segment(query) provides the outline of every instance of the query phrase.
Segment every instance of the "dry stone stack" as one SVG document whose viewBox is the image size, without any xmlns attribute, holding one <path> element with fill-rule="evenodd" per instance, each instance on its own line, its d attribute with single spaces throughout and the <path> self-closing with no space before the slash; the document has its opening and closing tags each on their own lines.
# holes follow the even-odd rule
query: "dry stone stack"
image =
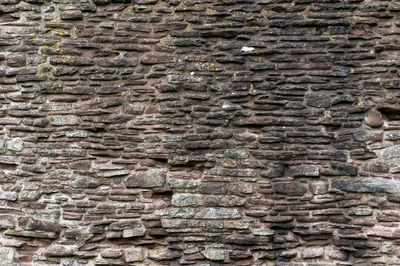
<svg viewBox="0 0 400 266">
<path fill-rule="evenodd" d="M 0 0 L 0 265 L 65 265 L 386 265 L 400 265 L 400 5 L 397 1 L 351 0 Z"/>
</svg>

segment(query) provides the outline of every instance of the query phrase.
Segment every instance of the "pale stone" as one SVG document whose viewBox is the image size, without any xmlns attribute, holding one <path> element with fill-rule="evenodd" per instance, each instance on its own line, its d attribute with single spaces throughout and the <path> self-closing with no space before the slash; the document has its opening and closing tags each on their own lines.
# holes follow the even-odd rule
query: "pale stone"
<svg viewBox="0 0 400 266">
<path fill-rule="evenodd" d="M 147 248 L 140 247 L 137 247 L 133 248 L 128 248 L 124 250 L 125 257 L 125 261 L 128 262 L 135 262 L 144 261 L 147 256 L 148 252 Z"/>
<path fill-rule="evenodd" d="M 74 138 L 86 138 L 88 136 L 87 132 L 83 131 L 74 131 L 72 132 L 67 132 L 66 135 L 67 137 Z"/>
<path fill-rule="evenodd" d="M 190 218 L 194 216 L 195 212 L 193 208 L 171 208 L 169 212 L 169 216 L 172 218 L 181 218 L 186 219 Z"/>
<path fill-rule="evenodd" d="M 127 188 L 132 187 L 138 187 L 145 188 L 160 187 L 164 186 L 166 177 L 166 171 L 163 169 L 149 169 L 151 170 L 137 172 L 128 177 L 125 184 Z"/>
<path fill-rule="evenodd" d="M 168 75 L 167 78 L 168 82 L 173 84 L 177 84 L 194 83 L 198 83 L 202 81 L 202 78 L 200 77 L 195 77 L 192 75 Z"/>
<path fill-rule="evenodd" d="M 41 193 L 39 191 L 35 190 L 22 190 L 19 195 L 19 200 L 24 201 L 35 201 L 39 199 L 41 197 Z"/>
<path fill-rule="evenodd" d="M 3 153 L 5 150 L 5 141 L 4 140 L 0 140 L 0 153 Z"/>
<path fill-rule="evenodd" d="M 15 139 L 10 140 L 7 142 L 7 146 L 8 150 L 17 151 L 22 151 L 24 147 L 24 143 L 21 139 L 17 138 Z"/>
<path fill-rule="evenodd" d="M 263 236 L 269 236 L 274 234 L 274 231 L 269 229 L 255 229 L 253 232 L 254 235 Z"/>
<path fill-rule="evenodd" d="M 169 179 L 168 182 L 168 186 L 169 184 L 170 188 L 186 188 L 184 189 L 196 188 L 199 184 L 200 183 L 198 180 L 194 180 L 176 179 Z"/>
<path fill-rule="evenodd" d="M 304 248 L 302 252 L 302 256 L 304 259 L 308 259 L 320 257 L 324 254 L 324 248 L 322 247 L 306 247 L 308 248 Z"/>
<path fill-rule="evenodd" d="M 320 170 L 318 166 L 314 165 L 295 165 L 297 166 L 293 166 L 289 167 L 288 174 L 289 176 L 298 177 L 318 177 L 320 174 Z"/>
<path fill-rule="evenodd" d="M 1 191 L 0 189 L 0 200 L 3 200 L 14 201 L 18 198 L 18 194 L 17 192 L 5 191 Z"/>
<path fill-rule="evenodd" d="M 371 209 L 354 209 L 349 212 L 349 215 L 362 216 L 371 216 L 373 214 L 373 210 Z"/>
<path fill-rule="evenodd" d="M 80 124 L 79 123 L 79 119 L 75 116 L 69 115 L 65 115 L 67 116 L 52 116 L 50 120 L 52 125 L 57 126 L 74 125 Z"/>
<path fill-rule="evenodd" d="M 104 258 L 117 258 L 121 257 L 123 253 L 122 254 L 122 249 L 114 249 L 110 248 L 105 250 L 104 249 L 101 253 L 101 256 Z"/>
<path fill-rule="evenodd" d="M 71 256 L 75 254 L 76 250 L 76 248 L 72 246 L 58 245 L 52 245 L 48 247 L 47 247 L 44 253 L 45 256 L 50 257 L 62 257 Z"/>
<path fill-rule="evenodd" d="M 203 251 L 200 252 L 208 259 L 212 261 L 225 261 L 229 260 L 229 251 L 221 249 L 209 248 L 208 248 Z"/>
<path fill-rule="evenodd" d="M 196 214 L 195 218 L 204 219 L 236 219 L 241 218 L 241 215 L 239 209 L 233 208 L 205 208 Z"/>
<path fill-rule="evenodd" d="M 175 193 L 172 197 L 172 202 L 171 200 L 172 205 L 181 207 L 192 206 L 201 206 L 203 203 L 203 196 L 199 194 L 183 193 Z"/>
<path fill-rule="evenodd" d="M 145 235 L 146 232 L 146 228 L 142 227 L 139 228 L 129 229 L 127 229 L 123 230 L 123 238 L 126 238 L 137 237 Z"/>
<path fill-rule="evenodd" d="M 0 266 L 8 266 L 15 265 L 14 259 L 15 257 L 15 251 L 13 248 L 7 247 L 0 247 Z"/>
<path fill-rule="evenodd" d="M 232 159 L 244 159 L 248 158 L 248 156 L 247 152 L 243 150 L 229 149 L 225 151 L 225 156 Z"/>
</svg>

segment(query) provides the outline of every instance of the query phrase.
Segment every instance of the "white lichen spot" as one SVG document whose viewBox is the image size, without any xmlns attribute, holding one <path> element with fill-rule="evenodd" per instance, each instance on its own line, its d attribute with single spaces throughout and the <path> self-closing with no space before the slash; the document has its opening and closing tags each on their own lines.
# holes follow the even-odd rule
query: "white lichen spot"
<svg viewBox="0 0 400 266">
<path fill-rule="evenodd" d="M 242 47 L 241 51 L 244 52 L 251 52 L 255 50 L 255 48 L 253 47 Z"/>
</svg>

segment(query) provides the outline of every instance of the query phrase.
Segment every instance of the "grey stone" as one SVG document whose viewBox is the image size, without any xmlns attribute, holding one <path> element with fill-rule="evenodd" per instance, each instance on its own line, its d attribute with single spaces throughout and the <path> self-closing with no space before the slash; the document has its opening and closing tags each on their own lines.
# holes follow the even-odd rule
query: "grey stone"
<svg viewBox="0 0 400 266">
<path fill-rule="evenodd" d="M 176 179 L 169 179 L 168 182 L 168 186 L 169 184 L 170 188 L 183 188 L 187 189 L 196 188 L 199 184 L 200 182 L 197 180 Z"/>
<path fill-rule="evenodd" d="M 202 81 L 202 78 L 200 77 L 195 77 L 192 75 L 168 75 L 167 78 L 169 83 L 176 84 L 194 83 L 198 83 Z"/>
<path fill-rule="evenodd" d="M 146 228 L 142 227 L 138 227 L 140 228 L 128 229 L 123 230 L 123 238 L 126 238 L 137 237 L 145 235 L 146 231 Z"/>
<path fill-rule="evenodd" d="M 331 104 L 331 100 L 332 96 L 326 93 L 311 93 L 307 95 L 306 94 L 306 99 L 307 105 L 311 107 L 326 108 L 330 106 Z"/>
<path fill-rule="evenodd" d="M 200 252 L 208 259 L 212 261 L 228 261 L 229 259 L 229 251 L 221 249 L 211 248 L 207 248 L 203 251 Z"/>
<path fill-rule="evenodd" d="M 186 219 L 191 218 L 194 216 L 195 212 L 193 208 L 171 208 L 169 212 L 169 216 L 172 218 L 181 218 Z"/>
<path fill-rule="evenodd" d="M 75 125 L 79 124 L 79 120 L 76 116 L 70 115 L 66 115 L 64 116 L 53 116 L 50 118 L 51 124 L 51 125 L 58 126 Z"/>
<path fill-rule="evenodd" d="M 274 231 L 269 229 L 255 229 L 254 231 L 253 229 L 253 233 L 254 235 L 263 236 L 269 236 L 274 234 Z"/>
<path fill-rule="evenodd" d="M 289 167 L 288 171 L 288 175 L 290 176 L 297 177 L 319 177 L 320 173 L 320 170 L 318 166 L 314 165 L 295 165 L 297 166 L 293 166 Z"/>
<path fill-rule="evenodd" d="M 67 132 L 66 135 L 67 137 L 74 138 L 86 138 L 88 136 L 87 132 L 83 131 L 74 131 L 72 132 Z"/>
<path fill-rule="evenodd" d="M 95 188 L 99 186 L 99 183 L 95 182 L 91 177 L 87 176 L 78 175 L 77 177 L 76 175 L 74 182 L 73 180 L 72 187 L 75 188 Z"/>
<path fill-rule="evenodd" d="M 7 142 L 7 146 L 8 150 L 17 151 L 22 151 L 24 147 L 24 143 L 21 139 L 17 138 L 15 139 L 10 140 Z"/>
<path fill-rule="evenodd" d="M 41 197 L 41 193 L 39 191 L 35 190 L 22 190 L 19 195 L 19 200 L 24 201 L 35 201 L 39 199 Z"/>
<path fill-rule="evenodd" d="M 203 203 L 203 196 L 199 194 L 183 193 L 175 193 L 172 197 L 171 204 L 172 202 L 172 205 L 181 207 L 192 206 L 201 206 Z"/>
<path fill-rule="evenodd" d="M 58 245 L 52 245 L 48 247 L 47 247 L 44 253 L 45 256 L 50 257 L 64 257 L 73 256 L 76 252 L 76 248 L 72 246 Z"/>
<path fill-rule="evenodd" d="M 187 226 L 187 222 L 186 220 L 178 219 L 161 219 L 161 226 L 164 228 L 186 228 Z"/>
<path fill-rule="evenodd" d="M 324 248 L 322 247 L 307 247 L 303 249 L 302 254 L 302 258 L 307 259 L 315 258 L 320 257 L 324 254 Z"/>
<path fill-rule="evenodd" d="M 5 151 L 5 141 L 4 140 L 0 140 L 0 153 L 6 152 Z"/>
<path fill-rule="evenodd" d="M 9 247 L 0 247 L 0 266 L 8 266 L 15 265 L 14 259 L 15 257 L 15 251 L 13 248 Z"/>
<path fill-rule="evenodd" d="M 232 159 L 244 159 L 248 158 L 248 156 L 247 152 L 243 150 L 229 149 L 225 151 L 225 156 Z"/>
<path fill-rule="evenodd" d="M 399 164 L 400 162 L 400 145 L 394 145 L 396 146 L 389 147 L 381 150 L 379 156 L 383 161 L 392 164 Z"/>
<path fill-rule="evenodd" d="M 55 239 L 59 237 L 60 236 L 56 233 L 52 232 L 43 232 L 25 231 L 18 231 L 9 229 L 4 232 L 5 235 L 18 236 L 33 238 L 42 238 Z"/>
<path fill-rule="evenodd" d="M 117 258 L 121 257 L 123 253 L 122 250 L 123 249 L 116 249 L 110 248 L 105 250 L 104 249 L 101 253 L 101 256 L 104 258 Z"/>
<path fill-rule="evenodd" d="M 213 85 L 210 87 L 212 91 L 213 90 L 219 92 L 226 92 L 230 91 L 230 88 L 225 84 L 215 84 L 217 85 Z"/>
<path fill-rule="evenodd" d="M 382 131 L 378 130 L 361 130 L 353 133 L 353 136 L 356 141 L 371 141 L 381 141 L 383 137 L 383 135 Z"/>
<path fill-rule="evenodd" d="M 356 179 L 344 180 L 336 180 L 332 181 L 332 187 L 345 191 L 349 192 L 364 193 L 388 193 L 392 194 L 396 193 L 400 193 L 400 182 L 396 180 L 381 178 L 354 178 Z"/>
<path fill-rule="evenodd" d="M 165 182 L 166 175 L 166 171 L 163 169 L 152 169 L 145 171 L 137 172 L 127 178 L 125 185 L 129 188 L 130 187 L 138 187 L 145 188 L 160 187 L 164 186 Z"/>
<path fill-rule="evenodd" d="M 237 219 L 241 218 L 241 215 L 239 209 L 235 208 L 205 208 L 198 212 L 195 216 L 195 218 L 202 219 Z"/>
<path fill-rule="evenodd" d="M 349 211 L 349 215 L 360 216 L 371 216 L 373 214 L 373 210 L 371 209 L 356 209 Z"/>
<path fill-rule="evenodd" d="M 128 114 L 139 115 L 143 114 L 145 107 L 144 105 L 138 104 L 131 104 L 133 105 L 129 105 L 124 108 L 124 112 Z"/>
<path fill-rule="evenodd" d="M 13 201 L 17 200 L 18 196 L 18 193 L 17 192 L 7 191 L 1 191 L 0 189 L 0 200 L 4 200 Z"/>
<path fill-rule="evenodd" d="M 161 140 L 163 141 L 161 142 L 178 142 L 182 141 L 183 137 L 182 135 L 176 135 L 174 136 L 170 135 L 172 136 L 162 136 Z"/>
<path fill-rule="evenodd" d="M 357 176 L 358 174 L 358 167 L 353 165 L 341 162 L 332 162 L 330 163 L 331 167 L 332 168 L 320 170 L 323 175 L 332 176 Z"/>
<path fill-rule="evenodd" d="M 128 262 L 135 262 L 144 261 L 148 254 L 148 252 L 147 248 L 139 247 L 136 247 L 132 248 L 128 248 L 124 250 L 125 257 L 125 261 Z"/>
</svg>

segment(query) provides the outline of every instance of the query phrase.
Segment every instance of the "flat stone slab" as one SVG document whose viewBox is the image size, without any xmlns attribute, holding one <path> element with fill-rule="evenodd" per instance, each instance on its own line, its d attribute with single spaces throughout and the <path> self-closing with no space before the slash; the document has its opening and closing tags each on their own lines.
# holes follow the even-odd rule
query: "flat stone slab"
<svg viewBox="0 0 400 266">
<path fill-rule="evenodd" d="M 395 180 L 391 179 L 379 178 L 354 178 L 356 179 L 342 180 L 336 180 L 332 182 L 332 187 L 345 191 L 349 192 L 364 193 L 390 193 L 388 194 L 400 193 L 400 181 Z"/>
</svg>

